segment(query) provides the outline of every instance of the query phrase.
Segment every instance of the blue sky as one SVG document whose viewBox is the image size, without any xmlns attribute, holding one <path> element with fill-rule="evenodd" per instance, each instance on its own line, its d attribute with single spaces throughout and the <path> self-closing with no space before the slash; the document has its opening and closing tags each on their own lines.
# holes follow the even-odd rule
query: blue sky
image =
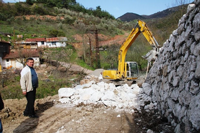
<svg viewBox="0 0 200 133">
<path fill-rule="evenodd" d="M 183 3 L 189 3 L 195 1 L 193 0 L 77 0 L 75 1 L 82 5 L 86 8 L 88 9 L 91 8 L 96 9 L 97 6 L 100 6 L 102 10 L 109 12 L 112 15 L 116 18 L 117 18 L 123 15 L 128 12 L 133 13 L 135 13 L 141 15 L 150 15 L 157 12 L 165 10 L 165 9 L 179 5 Z M 7 3 L 8 2 L 12 3 L 13 2 L 26 1 L 24 0 L 2 0 Z"/>
</svg>

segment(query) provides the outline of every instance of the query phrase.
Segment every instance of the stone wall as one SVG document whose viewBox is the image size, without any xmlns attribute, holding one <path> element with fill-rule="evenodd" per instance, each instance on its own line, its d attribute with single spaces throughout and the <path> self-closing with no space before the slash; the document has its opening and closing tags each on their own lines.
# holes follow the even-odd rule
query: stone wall
<svg viewBox="0 0 200 133">
<path fill-rule="evenodd" d="M 167 41 L 163 45 L 158 57 L 150 71 L 146 80 L 145 83 L 150 85 L 152 90 L 150 94 L 153 102 L 157 102 L 158 108 L 162 114 L 166 117 L 171 124 L 176 127 L 175 132 L 200 132 L 200 0 L 195 0 L 192 4 L 188 5 L 187 13 L 183 15 L 178 24 L 178 28 L 172 33 Z"/>
</svg>

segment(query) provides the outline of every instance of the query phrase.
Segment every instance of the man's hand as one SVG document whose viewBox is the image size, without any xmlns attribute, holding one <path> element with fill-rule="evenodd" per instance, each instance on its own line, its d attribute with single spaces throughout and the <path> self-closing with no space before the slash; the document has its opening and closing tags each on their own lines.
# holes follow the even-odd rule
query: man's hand
<svg viewBox="0 0 200 133">
<path fill-rule="evenodd" d="M 22 95 L 26 95 L 26 91 L 21 92 L 24 94 Z"/>
</svg>

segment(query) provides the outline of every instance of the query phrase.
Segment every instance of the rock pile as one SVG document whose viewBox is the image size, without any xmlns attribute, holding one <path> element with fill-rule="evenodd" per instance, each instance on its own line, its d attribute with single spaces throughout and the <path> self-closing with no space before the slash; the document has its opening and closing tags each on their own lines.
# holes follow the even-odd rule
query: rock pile
<svg viewBox="0 0 200 133">
<path fill-rule="evenodd" d="M 151 97 L 153 102 L 157 102 L 158 108 L 161 112 L 163 116 L 167 117 L 169 122 L 176 127 L 175 132 L 200 132 L 200 0 L 195 0 L 192 4 L 188 5 L 187 13 L 183 15 L 179 21 L 177 29 L 173 31 L 169 38 L 164 44 L 162 49 L 156 61 L 151 69 L 145 82 L 144 90 L 150 87 L 152 91 L 148 92 Z"/>
<path fill-rule="evenodd" d="M 102 105 L 115 109 L 118 111 L 122 110 L 125 111 L 132 113 L 134 112 L 133 108 L 134 109 L 140 110 L 141 105 L 147 112 L 155 108 L 156 107 L 156 103 L 150 103 L 151 98 L 147 95 L 151 90 L 146 89 L 145 91 L 141 88 L 140 88 L 135 84 L 134 83 L 131 87 L 126 84 L 125 85 L 116 87 L 113 83 L 109 83 L 90 81 L 89 83 L 75 86 L 75 88 L 60 88 L 58 92 L 59 96 L 60 102 L 63 103 L 71 104 L 72 106 L 76 106 L 84 104 L 85 105 L 91 104 L 98 105 Z M 144 104 L 147 103 L 149 104 Z"/>
</svg>

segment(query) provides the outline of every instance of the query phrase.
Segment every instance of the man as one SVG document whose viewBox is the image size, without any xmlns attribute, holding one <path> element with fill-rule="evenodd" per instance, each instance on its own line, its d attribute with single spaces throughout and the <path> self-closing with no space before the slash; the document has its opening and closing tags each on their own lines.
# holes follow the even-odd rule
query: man
<svg viewBox="0 0 200 133">
<path fill-rule="evenodd" d="M 25 95 L 27 100 L 27 104 L 24 112 L 24 116 L 29 116 L 31 118 L 38 118 L 38 117 L 35 113 L 34 109 L 34 105 L 36 94 L 36 89 L 38 86 L 38 79 L 37 74 L 33 67 L 34 66 L 34 62 L 33 58 L 28 58 L 26 61 L 26 66 L 22 69 L 21 73 L 21 77 L 20 82 L 23 95 Z"/>
</svg>

